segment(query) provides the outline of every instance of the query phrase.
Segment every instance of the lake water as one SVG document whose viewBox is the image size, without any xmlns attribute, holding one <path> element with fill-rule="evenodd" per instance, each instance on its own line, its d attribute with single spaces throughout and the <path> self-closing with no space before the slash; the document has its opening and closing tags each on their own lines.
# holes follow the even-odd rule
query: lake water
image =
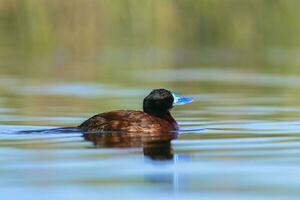
<svg viewBox="0 0 300 200">
<path fill-rule="evenodd" d="M 213 0 L 163 1 L 119 0 L 84 1 L 36 0 L 24 1 L 0 0 L 0 200 L 20 199 L 24 200 L 135 199 L 239 199 L 272 200 L 299 199 L 300 193 L 299 165 L 300 161 L 300 39 L 299 13 L 300 0 L 259 0 L 253 1 L 229 0 L 223 1 Z M 183 95 L 196 98 L 193 103 L 173 108 L 172 113 L 178 122 L 181 130 L 177 139 L 160 141 L 155 137 L 136 138 L 128 137 L 84 135 L 74 127 L 95 114 L 116 109 L 141 109 L 143 99 L 153 88 L 166 88 Z"/>
<path fill-rule="evenodd" d="M 299 166 L 300 162 L 300 103 L 299 98 L 300 76 L 264 70 L 243 70 L 236 68 L 211 67 L 207 68 L 186 67 L 182 69 L 135 69 L 125 70 L 121 73 L 127 79 L 112 81 L 94 81 L 55 80 L 44 75 L 43 78 L 32 78 L 12 73 L 2 74 L 0 78 L 1 95 L 0 100 L 0 199 L 106 199 L 167 199 L 172 198 L 189 199 L 297 199 L 300 194 Z M 195 98 L 193 103 L 175 108 L 172 112 L 179 124 L 181 129 L 179 137 L 156 154 L 163 153 L 165 149 L 168 155 L 157 158 L 149 156 L 143 148 L 112 148 L 96 145 L 83 137 L 82 133 L 71 129 L 67 131 L 47 130 L 62 127 L 73 127 L 94 114 L 115 109 L 140 109 L 143 97 L 148 94 L 151 88 L 164 87 Z M 116 73 L 115 77 L 121 76 Z"/>
</svg>

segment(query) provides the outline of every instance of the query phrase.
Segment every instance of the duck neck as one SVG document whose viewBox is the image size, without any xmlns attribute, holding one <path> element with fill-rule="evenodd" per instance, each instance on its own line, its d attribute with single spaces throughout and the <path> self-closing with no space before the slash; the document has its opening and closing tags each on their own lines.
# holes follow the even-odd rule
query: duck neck
<svg viewBox="0 0 300 200">
<path fill-rule="evenodd" d="M 144 109 L 144 112 L 150 115 L 152 115 L 160 118 L 169 119 L 173 119 L 173 117 L 172 117 L 170 112 L 168 110 L 166 111 L 162 111 L 156 110 L 158 111 L 153 110 L 149 111 L 149 110 Z"/>
</svg>

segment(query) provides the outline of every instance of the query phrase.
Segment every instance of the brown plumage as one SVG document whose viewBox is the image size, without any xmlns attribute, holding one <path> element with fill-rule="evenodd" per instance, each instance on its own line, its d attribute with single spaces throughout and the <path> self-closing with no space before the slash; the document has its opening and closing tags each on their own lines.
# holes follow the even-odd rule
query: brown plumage
<svg viewBox="0 0 300 200">
<path fill-rule="evenodd" d="M 107 112 L 96 115 L 83 122 L 79 127 L 82 131 L 91 133 L 112 132 L 145 132 L 154 133 L 161 132 L 159 133 L 166 132 L 177 131 L 178 127 L 176 122 L 169 112 L 166 113 L 162 116 L 157 116 L 148 114 L 142 111 L 126 110 L 117 110 L 115 111 Z"/>
<path fill-rule="evenodd" d="M 159 138 L 169 135 L 165 133 L 173 132 L 171 133 L 178 132 L 178 127 L 177 123 L 171 115 L 170 111 L 173 107 L 179 101 L 180 105 L 184 104 L 181 100 L 187 100 L 183 98 L 176 96 L 168 90 L 164 89 L 154 89 L 149 95 L 144 98 L 143 105 L 143 111 L 127 110 L 118 110 L 109 112 L 101 113 L 90 118 L 81 124 L 79 127 L 83 132 L 88 133 L 108 133 L 117 132 L 133 136 L 145 136 L 145 132 L 147 136 L 159 136 Z M 187 99 L 190 103 L 191 98 Z"/>
</svg>

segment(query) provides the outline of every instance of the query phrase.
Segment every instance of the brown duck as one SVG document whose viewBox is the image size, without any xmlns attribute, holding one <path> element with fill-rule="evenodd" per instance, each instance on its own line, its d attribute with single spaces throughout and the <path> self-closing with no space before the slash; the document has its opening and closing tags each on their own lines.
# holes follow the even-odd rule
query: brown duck
<svg viewBox="0 0 300 200">
<path fill-rule="evenodd" d="M 132 134 L 133 136 L 137 136 L 142 135 L 146 133 L 153 134 L 158 134 L 174 132 L 178 132 L 178 127 L 177 123 L 173 117 L 171 116 L 170 111 L 175 105 L 180 105 L 194 101 L 191 97 L 181 97 L 165 89 L 154 89 L 148 96 L 144 98 L 143 103 L 143 111 L 127 110 L 119 110 L 108 112 L 101 113 L 94 116 L 82 123 L 79 127 L 83 132 L 88 133 L 96 133 L 98 134 L 111 132 L 115 132 L 127 134 Z"/>
</svg>

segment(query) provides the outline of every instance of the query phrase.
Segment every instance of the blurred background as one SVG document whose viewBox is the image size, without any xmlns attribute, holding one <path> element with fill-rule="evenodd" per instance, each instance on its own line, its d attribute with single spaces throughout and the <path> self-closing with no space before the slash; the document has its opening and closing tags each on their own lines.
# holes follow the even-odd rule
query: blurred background
<svg viewBox="0 0 300 200">
<path fill-rule="evenodd" d="M 159 1 L 135 0 L 96 1 L 92 0 L 85 1 L 81 0 L 64 1 L 56 0 L 0 0 L 0 94 L 3 100 L 4 124 L 13 123 L 7 113 L 9 111 L 28 116 L 88 116 L 92 113 L 113 108 L 140 108 L 141 98 L 151 89 L 157 87 L 165 87 L 187 93 L 199 94 L 203 92 L 226 91 L 253 91 L 257 94 L 275 91 L 279 96 L 291 94 L 290 86 L 300 84 L 296 77 L 289 76 L 300 73 L 299 47 L 300 43 L 299 8 L 300 2 L 296 0 L 255 0 L 242 2 L 238 0 L 201 0 L 197 1 L 189 0 L 184 1 L 168 0 Z M 126 96 L 133 96 L 137 101 L 126 104 Z M 121 101 L 113 101 L 113 96 L 124 97 Z M 80 119 L 72 118 L 69 122 L 76 124 Z M 27 123 L 22 120 L 14 119 L 19 123 Z M 223 83 L 230 81 L 226 88 Z M 52 120 L 46 119 L 47 125 Z"/>
<path fill-rule="evenodd" d="M 79 117 L 78 111 L 88 112 L 85 116 L 97 111 L 120 107 L 137 108 L 139 98 L 136 105 L 120 103 L 119 101 L 102 102 L 91 101 L 95 97 L 130 96 L 140 95 L 141 99 L 151 88 L 165 87 L 187 93 L 221 90 L 251 90 L 247 86 L 263 82 L 269 86 L 281 80 L 285 82 L 280 77 L 258 76 L 257 73 L 291 75 L 300 73 L 299 47 L 300 43 L 299 8 L 300 2 L 296 0 L 253 0 L 249 1 L 231 0 L 188 0 L 184 1 L 168 0 L 158 1 L 136 0 L 103 0 L 99 1 L 91 0 L 86 1 L 80 0 L 65 1 L 55 0 L 0 0 L 0 94 L 4 100 L 4 113 L 10 108 L 18 109 L 18 114 L 31 115 L 69 115 Z M 253 90 L 268 91 L 277 90 L 279 96 L 290 92 L 281 88 L 260 87 Z M 224 79 L 244 82 L 226 87 L 215 83 Z M 6 117 L 3 123 L 14 123 Z M 55 114 L 50 112 L 53 108 L 57 108 Z M 183 76 L 183 80 L 171 80 Z M 27 123 L 21 120 L 15 120 L 19 123 Z M 249 73 L 253 75 L 249 81 Z M 192 71 L 196 69 L 205 71 Z M 287 81 L 291 81 L 289 76 Z"/>
<path fill-rule="evenodd" d="M 26 1 L 12 0 L 0 0 L 0 15 L 1 73 L 37 77 L 45 76 L 49 79 L 54 78 L 67 80 L 98 81 L 105 78 L 109 80 L 122 78 L 119 73 L 113 73 L 114 70 L 123 71 L 130 69 L 157 68 L 212 67 L 220 66 L 225 67 L 235 67 L 253 70 L 271 70 L 277 72 L 289 72 L 297 69 L 299 63 L 298 54 L 300 28 L 298 24 L 299 15 L 298 8 L 300 3 L 296 0 L 276 0 L 272 1 L 264 0 L 256 0 L 244 2 L 237 0 L 231 0 L 221 1 L 217 0 L 183 1 L 166 0 L 160 1 L 133 0 L 99 1 L 91 0 L 87 1 L 31 0 Z"/>
<path fill-rule="evenodd" d="M 82 97 L 103 96 L 104 89 L 109 93 L 124 95 L 145 95 L 144 90 L 156 87 L 166 87 L 184 92 L 205 90 L 212 91 L 221 85 L 213 83 L 200 86 L 194 80 L 206 81 L 224 79 L 244 79 L 248 73 L 254 73 L 252 79 L 246 85 L 257 83 L 256 73 L 277 74 L 300 74 L 299 47 L 300 43 L 299 8 L 300 2 L 296 0 L 253 0 L 249 1 L 229 0 L 188 0 L 184 1 L 168 0 L 159 1 L 133 0 L 98 1 L 92 0 L 85 1 L 81 0 L 64 1 L 56 0 L 0 0 L 0 96 L 5 97 L 13 97 L 2 107 L 9 108 L 19 108 L 19 112 L 28 115 L 51 115 L 48 111 L 41 113 L 48 105 L 58 107 L 69 106 L 68 111 L 62 109 L 63 115 L 71 115 L 75 108 L 95 113 L 95 107 L 99 106 L 100 110 L 126 106 L 137 107 L 111 101 L 106 108 L 103 103 L 88 107 L 92 103 L 80 101 Z M 181 77 L 183 73 L 186 85 L 168 80 L 179 76 L 170 72 L 175 70 Z M 231 87 L 222 88 L 222 90 L 245 90 L 245 82 Z M 259 77 L 270 84 L 282 80 L 268 77 Z M 203 72 L 194 73 L 193 69 L 207 69 Z M 124 91 L 125 88 L 137 88 L 142 90 Z M 280 87 L 278 95 L 288 93 Z M 2 123 L 12 123 L 9 119 Z M 191 78 L 186 74 L 194 74 Z M 187 69 L 189 71 L 177 71 Z M 111 87 L 119 89 L 115 91 Z"/>
<path fill-rule="evenodd" d="M 4 198 L 13 196 L 24 199 L 67 199 L 100 198 L 124 198 L 124 194 L 137 199 L 153 198 L 208 199 L 299 199 L 299 178 L 300 131 L 299 127 L 300 111 L 300 1 L 294 0 L 81 0 L 0 0 L 0 193 Z M 172 148 L 168 145 L 168 152 L 173 152 L 168 161 L 149 161 L 141 149 L 95 149 L 91 141 L 85 141 L 81 133 L 30 132 L 34 129 L 75 126 L 94 114 L 115 109 L 141 109 L 142 99 L 154 88 L 166 88 L 195 98 L 195 102 L 174 109 L 172 113 L 180 125 L 181 131 L 178 139 L 172 141 Z M 27 134 L 20 134 L 25 129 Z"/>
</svg>

